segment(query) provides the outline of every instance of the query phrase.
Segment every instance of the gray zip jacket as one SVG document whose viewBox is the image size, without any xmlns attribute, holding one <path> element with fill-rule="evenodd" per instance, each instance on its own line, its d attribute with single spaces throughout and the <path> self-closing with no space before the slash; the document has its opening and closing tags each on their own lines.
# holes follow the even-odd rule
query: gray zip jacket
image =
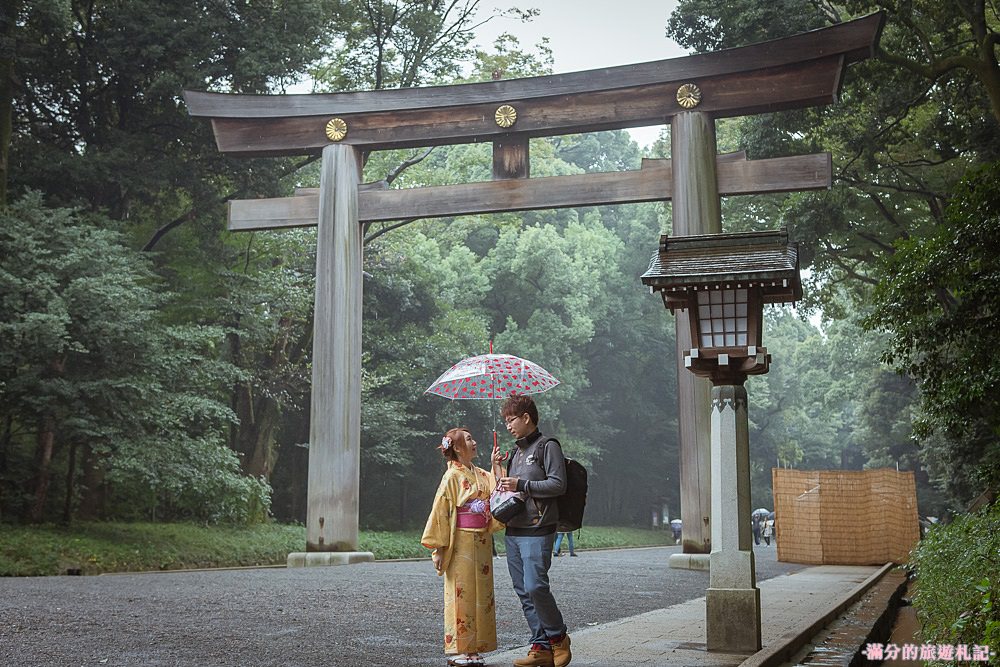
<svg viewBox="0 0 1000 667">
<path fill-rule="evenodd" d="M 558 505 L 554 500 L 566 491 L 567 481 L 564 455 L 557 440 L 545 437 L 537 430 L 531 434 L 516 441 L 517 448 L 512 457 L 508 475 L 519 478 L 517 490 L 526 494 L 526 510 L 506 524 L 506 534 L 512 536 L 528 536 L 547 535 L 555 532 L 558 519 Z"/>
</svg>

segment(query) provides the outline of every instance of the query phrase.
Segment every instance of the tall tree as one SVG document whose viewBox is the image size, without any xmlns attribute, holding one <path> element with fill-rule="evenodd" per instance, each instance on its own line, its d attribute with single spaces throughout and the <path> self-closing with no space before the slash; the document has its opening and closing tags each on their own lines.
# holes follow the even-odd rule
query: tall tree
<svg viewBox="0 0 1000 667">
<path fill-rule="evenodd" d="M 342 17 L 342 29 L 337 33 L 342 43 L 313 74 L 322 89 L 334 90 L 404 88 L 430 83 L 452 82 L 461 76 L 463 64 L 474 60 L 475 48 L 472 44 L 476 29 L 498 15 L 518 16 L 525 21 L 537 14 L 537 10 L 497 10 L 484 17 L 480 14 L 481 0 L 345 0 L 337 3 L 337 14 Z"/>
<path fill-rule="evenodd" d="M 843 4 L 797 0 L 774 2 L 739 0 L 721 7 L 706 0 L 682 0 L 668 22 L 668 35 L 698 51 L 734 46 L 808 30 L 880 9 L 888 13 L 877 59 L 849 67 L 839 104 L 818 109 L 751 117 L 742 121 L 740 145 L 755 157 L 831 149 L 835 166 L 835 186 L 829 193 L 802 193 L 781 199 L 779 215 L 803 242 L 802 261 L 811 271 L 809 297 L 835 311 L 845 288 L 859 297 L 878 281 L 877 259 L 893 252 L 893 241 L 922 233 L 940 221 L 950 191 L 973 161 L 990 159 L 1000 151 L 1000 131 L 991 89 L 996 63 L 997 22 L 992 10 L 979 0 L 962 0 L 954 3 L 857 1 Z"/>
<path fill-rule="evenodd" d="M 13 101 L 13 117 L 8 178 L 15 194 L 29 187 L 44 191 L 50 204 L 82 207 L 128 223 L 137 240 L 145 236 L 147 248 L 156 246 L 164 234 L 182 223 L 219 217 L 224 199 L 237 193 L 274 192 L 277 175 L 288 169 L 284 161 L 265 160 L 239 165 L 214 151 L 208 126 L 188 117 L 179 95 L 183 88 L 211 88 L 244 92 L 267 92 L 290 82 L 321 54 L 321 42 L 333 29 L 336 18 L 325 0 L 268 1 L 248 3 L 118 2 L 70 0 L 66 2 L 47 1 L 13 5 L 13 35 L 2 44 L 13 74 L 0 80 L 0 103 L 7 94 Z"/>
<path fill-rule="evenodd" d="M 888 260 L 884 278 L 876 292 L 868 326 L 887 332 L 889 339 L 885 360 L 917 381 L 921 396 L 920 411 L 915 422 L 916 434 L 925 440 L 924 457 L 934 478 L 958 501 L 968 501 L 986 489 L 995 493 L 1000 487 L 1000 365 L 996 353 L 1000 328 L 1000 263 L 993 248 L 1000 233 L 1000 162 L 974 169 L 953 196 L 943 223 L 930 235 L 897 243 L 898 251 Z"/>
<path fill-rule="evenodd" d="M 78 506 L 95 518 L 136 517 L 258 518 L 267 508 L 268 485 L 239 476 L 236 458 L 220 436 L 234 417 L 220 399 L 235 370 L 215 357 L 223 332 L 207 326 L 166 324 L 158 311 L 168 297 L 153 272 L 149 257 L 128 248 L 120 234 L 100 227 L 108 220 L 83 218 L 69 210 L 44 208 L 35 194 L 0 212 L 0 252 L 5 260 L 0 275 L 0 419 L 5 425 L 0 461 L 0 493 L 3 513 L 36 521 L 74 517 Z M 63 491 L 58 503 L 53 497 L 52 488 Z M 31 488 L 18 488 L 28 478 Z M 115 493 L 117 500 L 100 501 Z"/>
</svg>

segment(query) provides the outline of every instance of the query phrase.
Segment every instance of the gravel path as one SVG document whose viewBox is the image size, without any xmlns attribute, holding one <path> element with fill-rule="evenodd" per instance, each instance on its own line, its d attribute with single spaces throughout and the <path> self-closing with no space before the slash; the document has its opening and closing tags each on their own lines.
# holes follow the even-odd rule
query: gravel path
<svg viewBox="0 0 1000 667">
<path fill-rule="evenodd" d="M 441 582 L 427 562 L 383 562 L 336 567 L 287 570 L 283 568 L 113 575 L 85 577 L 0 578 L 0 662 L 2 666 L 58 667 L 139 665 L 153 667 L 349 667 L 367 665 L 444 665 L 441 634 L 443 604 Z M 550 575 L 553 589 L 571 631 L 630 616 L 704 596 L 708 573 L 667 568 L 667 559 L 681 547 L 653 548 L 580 552 L 580 557 L 555 559 Z M 503 559 L 496 559 L 498 641 L 502 650 L 526 644 L 527 629 Z M 775 548 L 760 546 L 756 552 L 758 581 L 799 570 L 804 566 L 775 562 Z"/>
</svg>

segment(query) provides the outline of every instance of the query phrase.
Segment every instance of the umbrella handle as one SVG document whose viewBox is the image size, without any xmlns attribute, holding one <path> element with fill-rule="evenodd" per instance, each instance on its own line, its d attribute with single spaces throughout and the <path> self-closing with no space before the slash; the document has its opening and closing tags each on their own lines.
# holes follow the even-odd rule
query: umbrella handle
<svg viewBox="0 0 1000 667">
<path fill-rule="evenodd" d="M 501 462 L 505 462 L 509 459 L 511 455 L 511 451 L 509 450 L 503 454 L 503 455 L 500 459 Z M 494 430 L 492 434 L 493 436 L 493 444 L 494 448 L 497 448 L 497 442 L 498 444 L 497 436 L 497 432 Z"/>
</svg>

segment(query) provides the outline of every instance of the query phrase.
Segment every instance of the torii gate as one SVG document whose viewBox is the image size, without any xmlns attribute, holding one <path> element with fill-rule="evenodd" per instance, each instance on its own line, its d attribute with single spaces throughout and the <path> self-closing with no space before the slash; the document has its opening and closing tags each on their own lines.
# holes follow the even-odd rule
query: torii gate
<svg viewBox="0 0 1000 667">
<path fill-rule="evenodd" d="M 321 94 L 266 96 L 183 92 L 191 116 L 211 118 L 219 151 L 250 156 L 279 156 L 323 153 L 320 189 L 302 191 L 295 197 L 230 202 L 229 229 L 239 231 L 318 225 L 307 520 L 307 553 L 289 555 L 289 565 L 351 562 L 372 556 L 357 553 L 360 452 L 362 223 L 483 213 L 673 200 L 673 236 L 721 232 L 720 196 L 822 189 L 831 186 L 831 159 L 828 153 L 750 161 L 743 154 L 717 155 L 714 119 L 834 103 L 847 64 L 873 56 L 884 18 L 881 12 L 830 27 L 740 48 L 638 64 L 548 76 L 421 88 Z M 638 171 L 529 178 L 528 139 L 538 137 L 664 124 L 671 123 L 671 160 L 644 160 Z M 488 182 L 392 190 L 360 184 L 362 159 L 369 150 L 493 141 L 493 180 Z M 679 368 L 682 515 L 685 554 L 710 552 L 710 383 Z M 683 365 L 681 350 L 691 347 L 686 313 L 677 313 L 677 363 Z"/>
</svg>

